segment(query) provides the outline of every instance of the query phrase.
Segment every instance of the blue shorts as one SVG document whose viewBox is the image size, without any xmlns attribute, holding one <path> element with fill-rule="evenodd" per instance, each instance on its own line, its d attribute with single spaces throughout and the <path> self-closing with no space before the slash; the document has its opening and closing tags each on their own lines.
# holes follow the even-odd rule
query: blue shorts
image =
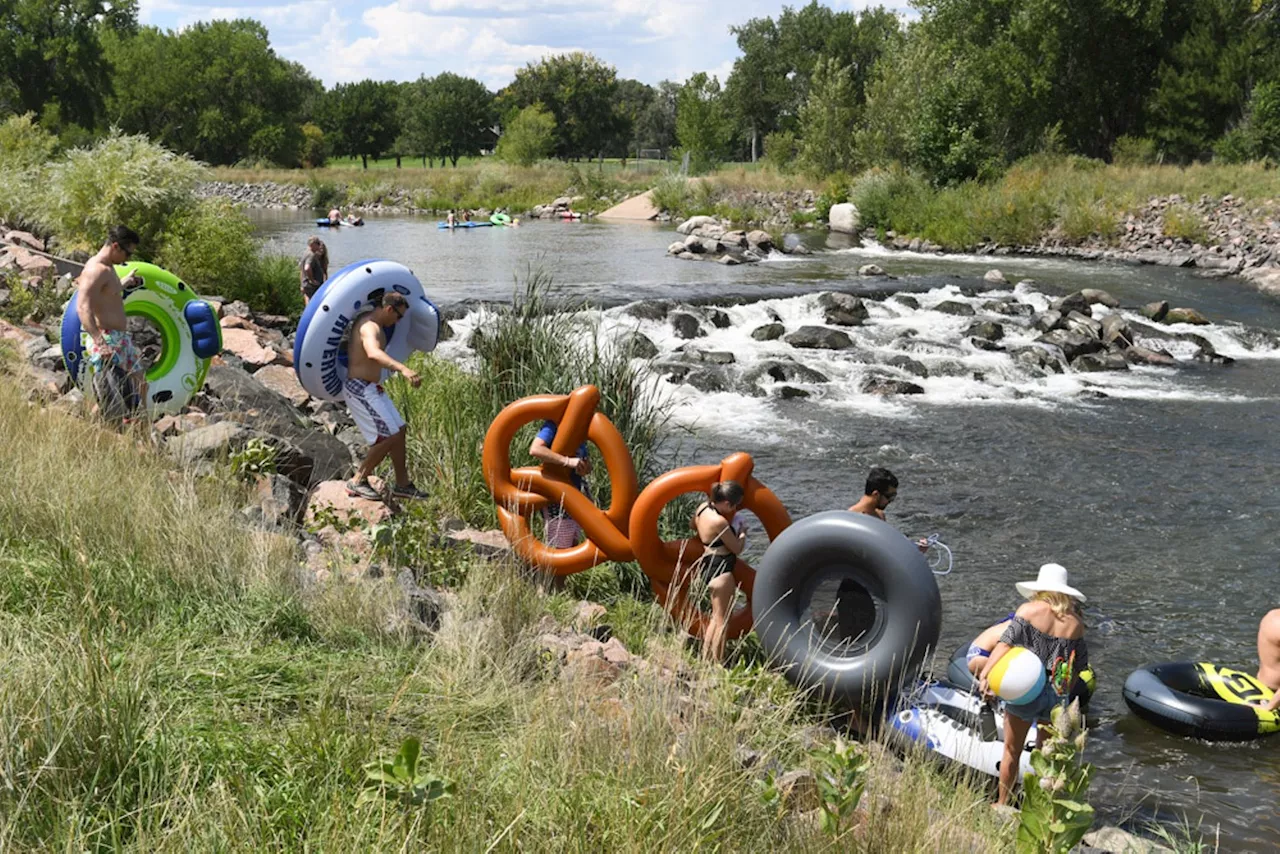
<svg viewBox="0 0 1280 854">
<path fill-rule="evenodd" d="M 1047 722 L 1054 707 L 1060 705 L 1066 705 L 1071 697 L 1058 695 L 1050 683 L 1046 682 L 1039 695 L 1027 702 L 1021 704 L 1005 703 L 1005 712 L 1025 721 L 1038 722 Z"/>
<path fill-rule="evenodd" d="M 966 653 L 966 663 L 971 665 L 974 659 L 981 657 L 986 658 L 990 656 L 990 651 L 984 649 L 976 645 L 971 643 Z"/>
</svg>

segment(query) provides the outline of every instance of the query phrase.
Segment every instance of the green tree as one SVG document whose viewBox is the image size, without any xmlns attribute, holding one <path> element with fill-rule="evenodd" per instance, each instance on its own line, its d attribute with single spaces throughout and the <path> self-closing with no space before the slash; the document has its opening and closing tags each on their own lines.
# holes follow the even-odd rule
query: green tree
<svg viewBox="0 0 1280 854">
<path fill-rule="evenodd" d="M 101 116 L 112 79 L 111 68 L 102 51 L 100 37 L 103 32 L 131 32 L 136 26 L 136 0 L 0 0 L 0 112 L 32 112 L 41 116 L 49 104 L 57 104 L 62 119 L 88 128 L 96 125 Z"/>
<path fill-rule="evenodd" d="M 521 165 L 528 166 L 550 155 L 554 149 L 556 137 L 556 121 L 552 113 L 538 103 L 524 108 L 508 121 L 498 142 L 496 153 L 500 159 Z"/>
<path fill-rule="evenodd" d="M 309 122 L 301 126 L 303 142 L 300 158 L 303 166 L 309 168 L 318 168 L 324 166 L 328 157 L 327 141 L 321 128 L 314 124 Z"/>
<path fill-rule="evenodd" d="M 637 148 L 660 149 L 665 152 L 677 145 L 676 132 L 676 108 L 681 85 L 668 80 L 660 82 L 654 93 L 654 99 L 638 117 L 634 132 Z"/>
<path fill-rule="evenodd" d="M 618 92 L 616 70 L 590 54 L 576 52 L 547 57 L 516 72 L 515 78 L 499 96 L 499 107 L 504 115 L 513 115 L 531 105 L 541 104 L 552 113 L 556 120 L 555 156 L 565 159 L 593 158 L 603 152 L 610 141 L 616 138 L 620 116 L 615 108 Z"/>
<path fill-rule="evenodd" d="M 460 157 L 478 155 L 491 139 L 494 116 L 494 97 L 485 86 L 477 80 L 446 72 L 433 79 L 428 102 L 429 108 L 436 117 L 437 137 L 437 155 L 448 158 L 455 168 Z"/>
<path fill-rule="evenodd" d="M 643 118 L 658 98 L 655 88 L 636 80 L 624 79 L 618 82 L 618 91 L 615 109 L 617 116 L 614 129 L 614 136 L 605 152 L 610 156 L 621 157 L 624 161 L 631 156 L 635 156 L 637 149 L 645 146 L 640 136 Z"/>
<path fill-rule="evenodd" d="M 1245 118 L 1240 125 L 1229 132 L 1216 144 L 1216 155 L 1226 162 L 1241 162 L 1264 159 L 1280 162 L 1280 81 L 1272 81 L 1257 86 L 1251 94 Z"/>
<path fill-rule="evenodd" d="M 681 89 L 677 100 L 676 123 L 677 138 L 681 147 L 690 154 L 693 167 L 697 172 L 713 167 L 721 161 L 729 140 L 730 128 L 725 112 L 718 80 L 699 71 L 688 79 Z"/>
<path fill-rule="evenodd" d="M 320 110 L 322 127 L 332 142 L 332 149 L 337 155 L 361 157 L 363 169 L 367 169 L 369 157 L 376 158 L 389 150 L 400 135 L 399 93 L 397 84 L 365 80 L 351 84 L 339 84 L 327 93 Z"/>
<path fill-rule="evenodd" d="M 859 111 L 849 69 L 838 65 L 835 59 L 824 59 L 816 65 L 809 89 L 809 96 L 800 111 L 801 147 L 800 156 L 803 167 L 817 175 L 827 175 L 839 170 L 849 170 L 853 165 L 855 149 L 855 136 Z"/>
<path fill-rule="evenodd" d="M 794 91 L 789 64 L 781 51 L 778 27 L 771 18 L 750 19 L 745 25 L 731 28 L 742 54 L 736 61 L 725 85 L 725 98 L 730 107 L 731 117 L 750 139 L 750 159 L 755 163 L 759 155 L 759 140 L 779 128 L 785 119 Z"/>
<path fill-rule="evenodd" d="M 117 72 L 108 114 L 112 123 L 129 133 L 142 133 L 166 146 L 213 164 L 232 164 L 248 156 L 286 166 L 299 165 L 303 146 L 301 104 L 321 87 L 300 65 L 281 59 L 270 46 L 267 30 L 258 22 L 250 20 L 200 22 L 179 32 L 165 32 L 149 27 L 127 37 L 104 36 L 104 47 Z"/>
</svg>

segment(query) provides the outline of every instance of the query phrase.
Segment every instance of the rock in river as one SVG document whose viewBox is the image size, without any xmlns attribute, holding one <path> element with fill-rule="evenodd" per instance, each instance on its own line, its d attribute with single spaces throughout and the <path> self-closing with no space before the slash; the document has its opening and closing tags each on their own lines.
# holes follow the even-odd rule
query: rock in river
<svg viewBox="0 0 1280 854">
<path fill-rule="evenodd" d="M 853 347 L 853 343 L 847 334 L 833 329 L 817 326 L 804 326 L 784 338 L 785 341 L 793 347 L 811 349 L 825 349 L 836 350 L 849 349 Z"/>
</svg>

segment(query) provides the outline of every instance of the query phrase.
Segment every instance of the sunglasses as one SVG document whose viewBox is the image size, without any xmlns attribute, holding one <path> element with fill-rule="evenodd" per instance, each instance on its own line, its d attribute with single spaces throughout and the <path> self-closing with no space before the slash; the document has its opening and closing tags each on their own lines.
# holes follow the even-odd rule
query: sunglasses
<svg viewBox="0 0 1280 854">
<path fill-rule="evenodd" d="M 396 313 L 398 319 L 403 319 L 408 310 L 398 308 L 393 306 L 392 311 Z"/>
<path fill-rule="evenodd" d="M 136 247 L 129 247 L 123 246 L 116 244 L 119 249 L 125 254 L 127 260 L 131 258 L 136 251 Z"/>
</svg>

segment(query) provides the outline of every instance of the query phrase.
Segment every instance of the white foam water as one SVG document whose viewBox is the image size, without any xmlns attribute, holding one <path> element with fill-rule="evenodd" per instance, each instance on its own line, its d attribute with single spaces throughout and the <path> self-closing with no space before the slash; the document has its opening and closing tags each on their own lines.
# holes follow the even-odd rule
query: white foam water
<svg viewBox="0 0 1280 854">
<path fill-rule="evenodd" d="M 1014 358 L 1021 348 L 1035 347 L 1041 333 L 1032 326 L 1030 317 L 1007 316 L 985 307 L 994 300 L 1023 302 L 1038 313 L 1048 308 L 1052 298 L 1021 282 L 1014 290 L 990 291 L 968 296 L 952 285 L 910 295 L 919 308 L 893 296 L 883 301 L 863 299 L 870 317 L 859 327 L 827 327 L 819 293 L 720 307 L 680 307 L 698 318 L 702 336 L 689 340 L 679 338 L 671 321 L 638 319 L 624 307 L 584 312 L 583 335 L 597 335 L 602 348 L 613 346 L 628 332 L 642 332 L 656 347 L 654 388 L 674 403 L 676 421 L 716 432 L 750 432 L 765 445 L 786 440 L 804 422 L 804 406 L 890 418 L 918 418 L 939 407 L 1015 406 L 1048 409 L 1097 406 L 1099 399 L 1242 402 L 1249 398 L 1213 389 L 1213 372 L 1188 372 L 1172 367 L 1134 367 L 1126 371 L 1082 372 L 1067 367 L 1062 373 L 1041 371 Z M 1237 359 L 1278 359 L 1277 337 L 1236 323 L 1204 326 L 1174 325 L 1159 327 L 1166 334 L 1193 333 L 1208 341 L 1219 354 Z M 750 334 L 759 326 L 781 322 L 789 334 L 804 325 L 834 328 L 848 336 L 854 345 L 846 350 L 802 349 L 783 340 L 759 341 Z M 452 323 L 457 335 L 438 349 L 441 356 L 466 363 L 472 356 L 465 342 L 481 316 L 476 311 Z M 988 320 L 1000 323 L 1005 332 L 998 351 L 976 346 L 964 333 L 974 323 Z M 778 381 L 766 374 L 753 381 L 746 375 L 769 361 L 824 375 Z M 913 383 L 921 393 L 887 395 L 864 391 L 864 384 L 873 379 Z M 1176 340 L 1154 341 L 1180 362 L 1189 362 L 1200 349 L 1193 343 Z M 692 352 L 731 354 L 732 362 L 724 365 L 693 361 Z M 938 311 L 946 302 L 970 306 L 973 316 Z M 1121 311 L 1126 320 L 1154 325 L 1136 313 Z M 714 324 L 716 311 L 728 316 L 728 326 Z M 1096 319 L 1111 311 L 1095 305 Z"/>
</svg>

